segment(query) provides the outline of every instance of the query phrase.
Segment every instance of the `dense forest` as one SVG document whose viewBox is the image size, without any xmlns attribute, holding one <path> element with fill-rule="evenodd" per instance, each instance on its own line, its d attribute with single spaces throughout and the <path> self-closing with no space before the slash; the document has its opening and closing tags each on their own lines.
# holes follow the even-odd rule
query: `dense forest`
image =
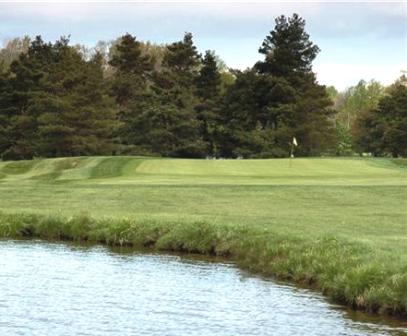
<svg viewBox="0 0 407 336">
<path fill-rule="evenodd" d="M 0 154 L 3 160 L 28 159 L 39 157 L 94 155 L 149 155 L 200 158 L 204 157 L 259 158 L 289 156 L 294 137 L 299 145 L 295 147 L 295 156 L 352 155 L 367 153 L 376 156 L 407 156 L 407 82 L 404 76 L 387 88 L 376 82 L 361 82 L 343 92 L 318 84 L 311 65 L 320 50 L 311 40 L 305 29 L 305 21 L 295 14 L 291 17 L 280 16 L 275 21 L 275 27 L 265 38 L 259 49 L 261 60 L 246 70 L 229 69 L 212 50 L 201 55 L 197 50 L 191 33 L 186 33 L 182 40 L 166 45 L 157 45 L 137 40 L 135 36 L 127 34 L 112 42 L 99 42 L 95 48 L 69 44 L 69 38 L 62 37 L 54 43 L 46 42 L 39 36 L 32 40 L 28 37 L 12 39 L 0 51 Z"/>
</svg>

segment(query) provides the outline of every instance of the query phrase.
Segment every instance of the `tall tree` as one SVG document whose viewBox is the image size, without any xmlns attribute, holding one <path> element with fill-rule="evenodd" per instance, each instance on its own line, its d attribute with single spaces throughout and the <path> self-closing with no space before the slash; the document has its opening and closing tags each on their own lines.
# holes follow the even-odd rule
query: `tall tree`
<svg viewBox="0 0 407 336">
<path fill-rule="evenodd" d="M 276 26 L 264 40 L 259 52 L 264 55 L 264 60 L 256 64 L 253 72 L 249 72 L 240 78 L 249 83 L 247 89 L 238 87 L 242 84 L 238 78 L 234 87 L 229 90 L 228 96 L 236 96 L 235 90 L 244 91 L 235 98 L 239 101 L 240 120 L 236 120 L 233 110 L 227 105 L 223 113 L 229 133 L 233 131 L 233 124 L 241 124 L 237 128 L 245 127 L 237 138 L 242 140 L 236 145 L 243 148 L 246 156 L 287 156 L 289 152 L 291 139 L 295 136 L 299 143 L 297 153 L 304 155 L 318 155 L 331 147 L 334 140 L 335 129 L 331 117 L 334 112 L 331 108 L 332 102 L 327 94 L 325 87 L 318 85 L 315 75 L 312 71 L 312 62 L 317 55 L 319 48 L 311 42 L 305 30 L 305 21 L 296 14 L 289 18 L 282 16 L 276 19 Z M 231 106 L 236 105 L 232 101 Z"/>
<path fill-rule="evenodd" d="M 13 62 L 10 69 L 11 73 L 9 84 L 9 91 L 12 95 L 4 94 L 0 95 L 0 114 L 9 113 L 10 117 L 10 125 L 7 129 L 8 146 L 3 153 L 3 157 L 12 159 L 25 158 L 30 158 L 34 156 L 64 156 L 101 154 L 110 152 L 110 130 L 114 122 L 115 116 L 111 103 L 105 93 L 101 66 L 96 59 L 86 62 L 74 48 L 69 46 L 67 39 L 62 38 L 54 44 L 44 43 L 39 36 L 32 43 L 27 53 L 20 55 L 19 59 Z M 11 98 L 12 112 L 1 103 Z"/>
<path fill-rule="evenodd" d="M 266 101 L 270 95 L 269 85 L 264 77 L 259 77 L 256 71 L 252 69 L 242 71 L 233 71 L 234 75 L 236 79 L 233 85 L 228 88 L 223 99 L 221 113 L 222 119 L 219 128 L 218 140 L 220 144 L 221 156 L 232 157 L 284 156 L 285 153 L 278 152 L 278 148 L 271 148 L 274 134 L 271 134 L 270 130 L 273 126 L 265 128 L 262 123 L 266 108 Z"/>
<path fill-rule="evenodd" d="M 193 42 L 192 34 L 186 33 L 183 40 L 168 45 L 162 63 L 162 70 L 155 74 L 153 89 L 154 97 L 140 122 L 144 125 L 155 125 L 151 127 L 145 127 L 144 139 L 154 152 L 166 156 L 197 157 L 202 157 L 206 155 L 206 145 L 202 139 L 200 132 L 200 124 L 195 109 L 197 98 L 195 94 L 195 85 L 201 64 L 201 58 Z"/>
<path fill-rule="evenodd" d="M 284 91 L 283 95 L 274 95 L 266 105 L 269 112 L 268 118 L 277 121 L 284 128 L 284 132 L 276 138 L 276 143 L 279 147 L 288 149 L 287 144 L 288 137 L 296 137 L 299 143 L 298 153 L 304 155 L 317 155 L 331 146 L 334 140 L 332 136 L 335 132 L 333 123 L 330 119 L 333 113 L 331 107 L 332 103 L 327 95 L 325 87 L 319 85 L 316 81 L 316 77 L 312 70 L 312 63 L 320 50 L 318 46 L 313 43 L 305 29 L 305 21 L 295 13 L 291 18 L 281 16 L 277 18 L 275 28 L 264 40 L 259 52 L 265 56 L 264 61 L 256 63 L 256 67 L 260 74 L 270 78 L 271 91 L 281 88 L 283 83 Z M 290 90 L 293 94 L 287 94 Z"/>
<path fill-rule="evenodd" d="M 0 156 L 10 145 L 10 141 L 8 138 L 9 129 L 13 110 L 11 106 L 12 106 L 12 93 L 10 83 L 10 74 L 3 62 L 0 62 Z"/>
<path fill-rule="evenodd" d="M 325 88 L 328 95 L 333 102 L 335 104 L 337 100 L 339 93 L 337 89 L 333 86 L 329 86 Z"/>
<path fill-rule="evenodd" d="M 356 141 L 360 151 L 371 152 L 374 156 L 387 155 L 391 155 L 395 157 L 407 155 L 407 87 L 398 82 L 389 88 L 387 93 L 381 98 L 377 107 L 360 115 L 356 122 L 355 131 Z"/>
<path fill-rule="evenodd" d="M 380 83 L 373 80 L 369 82 L 362 80 L 360 80 L 357 85 L 347 88 L 344 92 L 336 93 L 334 97 L 334 108 L 336 112 L 334 117 L 338 136 L 336 150 L 337 155 L 350 155 L 355 153 L 355 137 L 353 134 L 358 127 L 354 124 L 359 117 L 366 114 L 371 110 L 377 107 L 380 98 L 384 92 L 384 88 Z"/>
<path fill-rule="evenodd" d="M 44 94 L 42 87 L 42 82 L 53 60 L 52 45 L 43 41 L 38 35 L 32 42 L 26 53 L 21 53 L 18 58 L 10 64 L 10 75 L 7 90 L 3 92 L 0 97 L 1 114 L 10 116 L 7 129 L 7 142 L 2 153 L 2 158 L 13 159 L 28 159 L 33 157 L 36 153 L 35 148 L 38 138 L 37 133 L 39 112 L 36 108 L 34 101 L 40 101 Z"/>
<path fill-rule="evenodd" d="M 54 48 L 58 58 L 51 68 L 50 72 L 44 80 L 44 86 L 47 85 L 46 96 L 36 105 L 41 114 L 38 118 L 38 154 L 42 156 L 71 156 L 80 155 L 111 154 L 113 150 L 112 133 L 115 126 L 115 112 L 112 99 L 107 94 L 104 83 L 101 55 L 97 54 L 88 61 L 83 60 L 80 54 L 73 48 L 69 46 L 67 39 L 55 42 Z"/>
<path fill-rule="evenodd" d="M 384 92 L 384 87 L 378 82 L 373 80 L 369 82 L 362 80 L 355 86 L 353 86 L 345 90 L 345 92 L 340 94 L 338 98 L 338 102 L 336 105 L 337 113 L 336 117 L 349 131 L 353 126 L 354 122 L 360 114 L 363 114 L 377 107 L 379 101 Z"/>
<path fill-rule="evenodd" d="M 8 41 L 2 49 L 0 49 L 0 62 L 4 62 L 4 64 L 7 68 L 11 63 L 18 58 L 21 53 L 25 53 L 27 52 L 30 45 L 31 41 L 30 37 L 26 36 L 22 37 L 24 38 L 15 38 Z"/>
<path fill-rule="evenodd" d="M 275 25 L 274 30 L 269 33 L 264 40 L 258 51 L 265 56 L 265 60 L 256 64 L 256 66 L 260 73 L 269 74 L 279 77 L 288 77 L 292 76 L 297 77 L 298 74 L 304 74 L 312 72 L 312 62 L 316 57 L 320 49 L 310 40 L 310 36 L 305 32 L 305 21 L 298 14 L 294 14 L 290 19 L 283 15 L 275 19 Z"/>
<path fill-rule="evenodd" d="M 201 123 L 201 134 L 203 141 L 208 144 L 207 152 L 211 155 L 218 155 L 215 140 L 217 129 L 217 125 L 219 122 L 219 104 L 221 96 L 221 76 L 215 54 L 211 51 L 206 51 L 199 74 L 196 81 L 196 89 L 199 102 L 195 107 L 198 119 Z"/>
<path fill-rule="evenodd" d="M 121 37 L 119 44 L 115 46 L 115 52 L 109 63 L 115 70 L 112 82 L 112 93 L 119 107 L 119 120 L 122 125 L 119 130 L 119 141 L 130 150 L 135 146 L 137 148 L 145 145 L 143 140 L 145 129 L 140 125 L 139 120 L 151 101 L 149 89 L 154 70 L 154 61 L 151 56 L 147 54 L 143 54 L 141 42 L 137 41 L 135 37 L 129 34 L 127 34 Z"/>
</svg>

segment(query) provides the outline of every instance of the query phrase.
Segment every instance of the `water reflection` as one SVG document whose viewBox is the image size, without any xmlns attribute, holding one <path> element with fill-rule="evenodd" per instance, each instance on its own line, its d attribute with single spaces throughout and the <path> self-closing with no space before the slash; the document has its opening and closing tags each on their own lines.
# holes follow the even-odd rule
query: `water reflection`
<svg viewBox="0 0 407 336">
<path fill-rule="evenodd" d="M 0 335 L 212 335 L 402 335 L 407 332 L 407 328 L 390 320 L 384 324 L 365 319 L 364 315 L 354 315 L 330 304 L 319 295 L 312 292 L 249 275 L 235 268 L 232 263 L 212 262 L 196 258 L 186 258 L 175 255 L 143 254 L 122 250 L 120 254 L 99 246 L 81 247 L 70 245 L 28 241 L 0 241 Z"/>
</svg>

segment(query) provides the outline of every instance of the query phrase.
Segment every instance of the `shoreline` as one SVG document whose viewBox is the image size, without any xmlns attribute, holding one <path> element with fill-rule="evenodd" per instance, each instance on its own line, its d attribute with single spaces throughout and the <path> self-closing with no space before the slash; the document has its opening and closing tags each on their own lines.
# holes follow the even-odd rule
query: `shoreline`
<svg viewBox="0 0 407 336">
<path fill-rule="evenodd" d="M 191 222 L 123 217 L 119 218 L 98 218 L 82 214 L 71 217 L 59 215 L 46 215 L 23 213 L 10 213 L 0 212 L 0 239 L 33 238 L 56 241 L 67 241 L 95 243 L 112 246 L 124 246 L 134 249 L 156 250 L 162 252 L 189 253 L 227 258 L 235 263 L 237 267 L 253 273 L 267 276 L 316 290 L 335 302 L 353 309 L 384 316 L 389 315 L 402 321 L 407 321 L 407 294 L 405 290 L 407 282 L 407 274 L 397 268 L 397 262 L 392 263 L 375 254 L 371 247 L 323 235 L 314 241 L 300 237 L 281 235 L 267 228 L 242 224 L 212 224 L 206 221 L 195 221 Z"/>
</svg>

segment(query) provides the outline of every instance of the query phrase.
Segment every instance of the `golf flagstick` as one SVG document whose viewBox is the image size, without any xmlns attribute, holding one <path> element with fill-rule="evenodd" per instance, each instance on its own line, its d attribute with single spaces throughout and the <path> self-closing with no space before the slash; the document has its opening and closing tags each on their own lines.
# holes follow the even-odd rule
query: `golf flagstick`
<svg viewBox="0 0 407 336">
<path fill-rule="evenodd" d="M 297 141 L 295 137 L 293 137 L 291 145 L 291 148 L 289 162 L 289 167 L 291 167 L 292 162 L 292 158 L 294 157 L 293 151 L 294 153 L 294 146 L 298 146 L 298 145 Z"/>
</svg>

